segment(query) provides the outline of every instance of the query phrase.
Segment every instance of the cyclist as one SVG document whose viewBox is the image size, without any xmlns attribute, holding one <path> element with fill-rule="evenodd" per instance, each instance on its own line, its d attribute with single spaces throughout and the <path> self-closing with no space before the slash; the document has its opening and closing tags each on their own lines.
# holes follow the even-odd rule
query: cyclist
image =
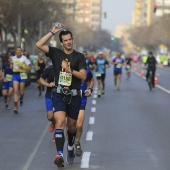
<svg viewBox="0 0 170 170">
<path fill-rule="evenodd" d="M 121 79 L 122 75 L 122 67 L 124 64 L 124 59 L 121 58 L 121 52 L 118 52 L 116 57 L 113 59 L 111 64 L 115 65 L 114 66 L 114 84 L 116 89 L 117 87 L 117 90 L 120 90 Z"/>
<path fill-rule="evenodd" d="M 101 95 L 101 82 L 102 84 L 102 94 L 106 93 L 105 92 L 105 80 L 106 72 L 106 68 L 110 68 L 109 62 L 106 60 L 103 54 L 103 52 L 99 52 L 98 56 L 95 62 L 96 75 L 98 87 L 98 97 L 102 96 Z"/>
<path fill-rule="evenodd" d="M 155 85 L 154 80 L 155 75 L 157 62 L 155 57 L 154 57 L 152 52 L 150 51 L 146 62 L 145 65 L 146 65 L 148 69 L 147 68 L 146 78 L 146 82 L 148 80 L 149 74 L 150 69 L 152 72 L 152 85 L 154 89 Z"/>
<path fill-rule="evenodd" d="M 21 47 L 17 47 L 16 50 L 16 54 L 13 58 L 12 56 L 13 73 L 13 80 L 14 96 L 14 113 L 18 113 L 18 91 L 20 91 L 20 106 L 24 105 L 23 104 L 24 91 L 25 87 L 25 82 L 27 78 L 27 76 L 26 71 L 30 71 L 30 62 L 27 58 L 26 56 L 22 55 L 22 49 Z"/>
<path fill-rule="evenodd" d="M 2 75 L 3 73 L 2 78 L 3 76 L 2 80 L 3 79 L 2 89 L 2 93 L 4 97 L 4 99 L 6 110 L 10 110 L 9 104 L 11 99 L 11 96 L 13 92 L 13 84 L 12 80 L 13 78 L 12 63 L 12 56 L 8 56 L 8 60 L 6 63 L 5 61 L 2 67 Z"/>
</svg>

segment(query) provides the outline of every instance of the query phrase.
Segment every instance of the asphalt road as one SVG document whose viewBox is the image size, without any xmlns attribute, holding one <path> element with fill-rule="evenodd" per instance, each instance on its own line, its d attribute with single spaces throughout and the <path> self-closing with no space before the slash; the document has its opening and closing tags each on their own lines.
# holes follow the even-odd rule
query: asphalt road
<svg viewBox="0 0 170 170">
<path fill-rule="evenodd" d="M 120 91 L 115 90 L 113 86 L 113 79 L 112 68 L 107 70 L 106 83 L 106 93 L 100 98 L 96 98 L 96 89 L 88 102 L 86 112 L 86 118 L 84 124 L 84 130 L 81 141 L 82 146 L 84 153 L 81 158 L 75 158 L 74 165 L 65 165 L 64 169 L 75 170 L 81 169 L 116 170 L 170 170 L 170 113 L 169 109 L 170 103 L 170 94 L 157 87 L 152 91 L 150 91 L 146 81 L 133 72 L 130 80 L 126 80 L 125 71 L 123 74 L 122 83 Z M 52 134 L 48 132 L 49 122 L 47 121 L 44 101 L 44 97 L 38 97 L 38 92 L 35 84 L 31 84 L 26 90 L 23 108 L 19 108 L 19 112 L 16 116 L 12 110 L 6 111 L 4 108 L 3 97 L 0 98 L 0 170 L 54 170 L 58 168 L 53 164 L 53 160 L 56 153 L 55 145 L 52 139 Z M 170 68 L 158 69 L 159 75 L 159 85 L 170 91 L 170 83 L 169 74 Z M 66 150 L 63 155 L 66 156 Z"/>
</svg>

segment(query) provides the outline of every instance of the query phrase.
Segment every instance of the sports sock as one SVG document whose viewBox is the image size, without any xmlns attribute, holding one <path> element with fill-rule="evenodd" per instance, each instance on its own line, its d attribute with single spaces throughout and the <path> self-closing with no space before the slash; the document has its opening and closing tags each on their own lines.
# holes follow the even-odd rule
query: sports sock
<svg viewBox="0 0 170 170">
<path fill-rule="evenodd" d="M 72 133 L 68 131 L 68 144 L 69 146 L 73 146 L 74 140 L 75 140 L 76 132 Z"/>
<path fill-rule="evenodd" d="M 57 150 L 57 154 L 63 154 L 63 149 L 65 141 L 64 131 L 61 129 L 56 129 L 54 133 L 55 137 L 56 148 Z"/>
</svg>

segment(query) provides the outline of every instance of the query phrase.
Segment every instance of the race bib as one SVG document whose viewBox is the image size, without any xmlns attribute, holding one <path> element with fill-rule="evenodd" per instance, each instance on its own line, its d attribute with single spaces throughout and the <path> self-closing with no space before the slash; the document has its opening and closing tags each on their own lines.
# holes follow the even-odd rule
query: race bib
<svg viewBox="0 0 170 170">
<path fill-rule="evenodd" d="M 27 74 L 25 73 L 20 73 L 20 78 L 23 79 L 27 79 Z"/>
<path fill-rule="evenodd" d="M 101 73 L 97 72 L 96 73 L 96 77 L 101 77 Z"/>
<path fill-rule="evenodd" d="M 60 71 L 59 79 L 58 84 L 65 86 L 70 86 L 72 81 L 72 74 L 70 73 L 68 73 Z"/>
<path fill-rule="evenodd" d="M 119 63 L 117 64 L 117 68 L 121 68 L 123 66 L 121 65 L 123 64 Z"/>
<path fill-rule="evenodd" d="M 17 64 L 13 66 L 13 71 L 17 71 L 19 69 Z"/>
<path fill-rule="evenodd" d="M 13 76 L 8 74 L 6 74 L 6 80 L 8 81 L 12 81 Z"/>
<path fill-rule="evenodd" d="M 128 69 L 132 68 L 128 65 L 125 67 Z"/>
</svg>

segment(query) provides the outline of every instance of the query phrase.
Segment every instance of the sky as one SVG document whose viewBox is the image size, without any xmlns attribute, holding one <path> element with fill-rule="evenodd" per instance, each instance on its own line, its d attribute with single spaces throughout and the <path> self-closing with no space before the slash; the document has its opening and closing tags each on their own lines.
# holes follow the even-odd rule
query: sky
<svg viewBox="0 0 170 170">
<path fill-rule="evenodd" d="M 107 30 L 112 34 L 116 26 L 123 22 L 124 23 L 131 24 L 132 15 L 132 11 L 134 8 L 135 0 L 102 0 L 102 10 L 107 13 L 107 18 L 102 18 L 102 29 L 106 29 Z"/>
</svg>

